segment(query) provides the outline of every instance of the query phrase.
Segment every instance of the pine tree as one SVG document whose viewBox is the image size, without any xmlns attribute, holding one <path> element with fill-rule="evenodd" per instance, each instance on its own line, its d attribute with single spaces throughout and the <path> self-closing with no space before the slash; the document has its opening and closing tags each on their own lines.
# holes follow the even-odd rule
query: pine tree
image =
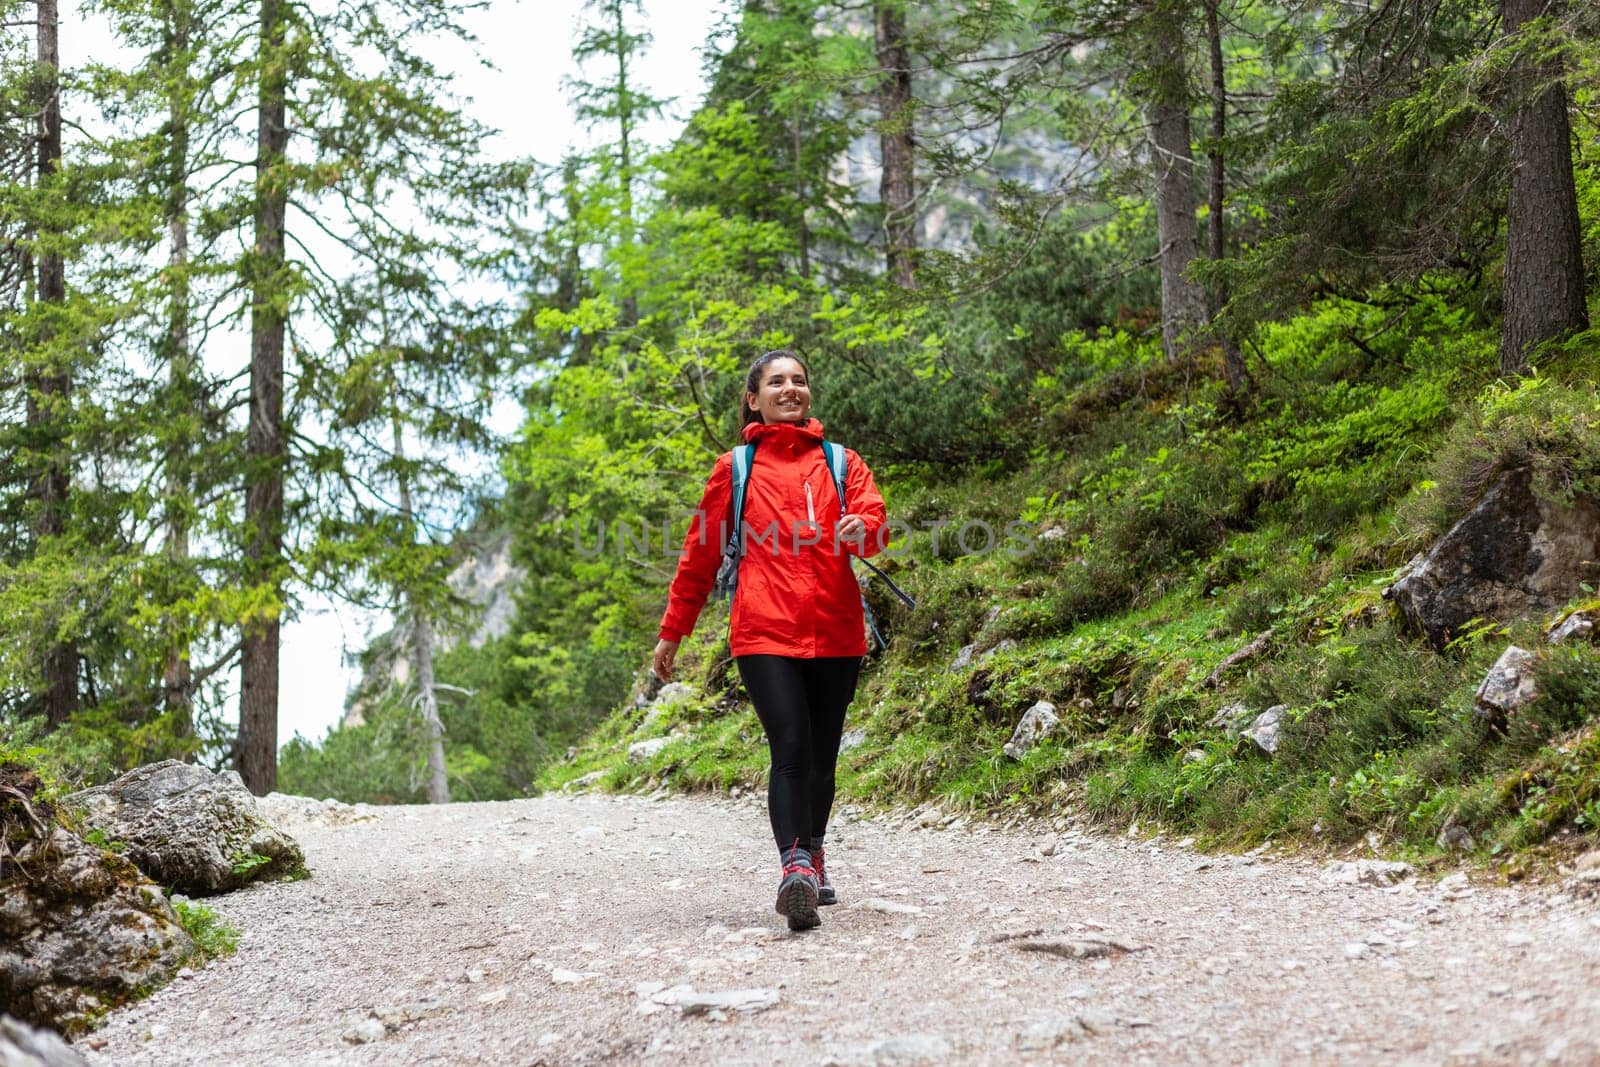
<svg viewBox="0 0 1600 1067">
<path fill-rule="evenodd" d="M 881 172 L 880 185 L 885 252 L 888 277 L 903 289 L 915 286 L 914 267 L 918 242 L 917 233 L 915 109 L 904 0 L 876 0 L 873 6 L 876 52 L 879 69 L 877 94 L 880 119 L 879 135 Z"/>
<path fill-rule="evenodd" d="M 1587 327 L 1586 288 L 1563 64 L 1558 53 L 1551 55 L 1549 39 L 1534 35 L 1530 43 L 1517 40 L 1534 20 L 1558 21 L 1566 6 L 1559 0 L 1501 0 L 1502 30 L 1517 53 L 1511 67 L 1509 90 L 1514 99 L 1509 135 L 1511 169 L 1508 196 L 1503 328 L 1499 353 L 1500 372 L 1510 377 L 1528 372 L 1530 351 L 1538 344 Z"/>
<path fill-rule="evenodd" d="M 636 68 L 639 57 L 653 41 L 649 31 L 629 25 L 629 15 L 643 16 L 642 0 L 586 0 L 585 9 L 593 18 L 583 26 L 572 54 L 577 64 L 597 66 L 606 73 L 593 80 L 572 77 L 567 80 L 577 118 L 586 125 L 614 129 L 614 139 L 598 152 L 598 161 L 613 184 L 615 200 L 614 235 L 618 271 L 623 279 L 620 324 L 626 330 L 638 323 L 638 295 L 631 277 L 637 273 L 635 241 L 641 124 L 660 114 L 667 102 L 644 91 Z"/>
<path fill-rule="evenodd" d="M 34 543 L 44 545 L 66 534 L 69 487 L 73 465 L 70 431 L 73 382 L 69 360 L 63 352 L 63 332 L 53 320 L 64 314 L 67 298 L 64 255 L 41 225 L 35 231 L 35 321 L 40 332 L 37 361 L 26 376 L 27 398 L 26 420 L 35 449 L 31 489 Z M 47 191 L 57 182 L 62 155 L 59 14 L 58 0 L 37 0 L 36 102 L 37 106 L 36 179 L 38 189 Z M 52 728 L 64 724 L 78 705 L 78 646 L 71 637 L 62 637 L 46 646 L 42 668 L 44 714 Z"/>
<path fill-rule="evenodd" d="M 235 764 L 246 786 L 259 796 L 275 790 L 279 685 L 283 554 L 284 486 L 288 461 L 284 421 L 284 342 L 287 319 L 286 220 L 291 182 L 287 157 L 288 12 L 281 0 L 261 0 L 259 22 L 256 170 L 254 200 L 254 254 L 248 262 L 251 291 L 251 347 L 245 507 L 247 579 L 267 596 L 267 605 L 256 617 L 245 620 L 241 661 L 240 727 L 235 749 Z"/>
</svg>

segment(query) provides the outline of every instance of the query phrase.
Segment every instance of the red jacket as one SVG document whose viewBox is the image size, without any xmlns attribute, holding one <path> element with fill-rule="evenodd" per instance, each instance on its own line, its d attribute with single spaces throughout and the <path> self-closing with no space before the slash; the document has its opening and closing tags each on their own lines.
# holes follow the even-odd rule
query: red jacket
<svg viewBox="0 0 1600 1067">
<path fill-rule="evenodd" d="M 733 656 L 767 654 L 803 658 L 865 655 L 867 646 L 860 592 L 851 569 L 850 555 L 875 555 L 886 518 L 885 507 L 869 469 L 856 453 L 847 449 L 846 510 L 841 514 L 838 495 L 822 446 L 823 426 L 810 418 L 803 423 L 751 423 L 744 428 L 744 440 L 757 445 L 747 487 L 744 514 L 746 546 L 730 617 L 730 649 Z M 660 638 L 678 641 L 691 632 L 715 581 L 723 545 L 722 531 L 731 516 L 731 452 L 717 459 L 686 537 L 660 629 Z M 862 516 L 867 531 L 862 541 L 838 542 L 833 531 L 844 513 Z"/>
</svg>

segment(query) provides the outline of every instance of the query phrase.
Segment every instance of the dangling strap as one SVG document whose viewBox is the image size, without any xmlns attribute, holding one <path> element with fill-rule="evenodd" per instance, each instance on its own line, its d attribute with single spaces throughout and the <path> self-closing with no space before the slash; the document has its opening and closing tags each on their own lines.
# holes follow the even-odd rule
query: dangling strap
<svg viewBox="0 0 1600 1067">
<path fill-rule="evenodd" d="M 742 559 L 742 521 L 747 488 L 755 449 L 754 443 L 735 447 L 732 451 L 732 513 L 731 517 L 732 525 L 728 535 L 732 542 L 737 546 L 736 550 Z"/>
</svg>

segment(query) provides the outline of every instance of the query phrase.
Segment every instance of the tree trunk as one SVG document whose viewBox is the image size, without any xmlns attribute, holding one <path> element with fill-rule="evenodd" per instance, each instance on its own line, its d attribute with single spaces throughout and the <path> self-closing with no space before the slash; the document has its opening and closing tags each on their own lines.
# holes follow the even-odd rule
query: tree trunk
<svg viewBox="0 0 1600 1067">
<path fill-rule="evenodd" d="M 1184 274 L 1199 254 L 1189 109 L 1189 97 L 1182 24 L 1165 12 L 1158 11 L 1153 17 L 1152 91 L 1148 109 L 1151 124 L 1161 287 L 1163 344 L 1169 361 L 1187 353 L 1194 330 L 1205 321 L 1206 300 L 1200 286 Z"/>
<path fill-rule="evenodd" d="M 408 594 L 406 601 L 412 627 L 412 652 L 417 688 L 417 707 L 422 716 L 427 740 L 428 798 L 429 804 L 448 804 L 450 800 L 443 745 L 444 732 L 438 711 L 436 684 L 434 672 L 434 636 L 423 606 Z M 398 461 L 400 509 L 404 528 L 413 532 L 415 523 L 409 476 L 406 471 L 403 427 L 399 415 L 398 393 L 392 380 L 390 393 L 391 409 L 394 413 L 392 426 L 394 455 Z"/>
<path fill-rule="evenodd" d="M 914 260 L 917 247 L 917 220 L 915 210 L 915 183 L 914 106 L 904 4 L 902 0 L 878 0 L 875 6 L 875 31 L 879 74 L 880 144 L 881 164 L 880 197 L 884 221 L 887 274 L 897 284 L 908 289 L 914 286 Z"/>
<path fill-rule="evenodd" d="M 1208 212 L 1209 257 L 1214 261 L 1221 261 L 1226 255 L 1226 238 L 1224 208 L 1226 175 L 1224 149 L 1227 107 L 1226 76 L 1220 28 L 1220 0 L 1208 0 L 1206 10 L 1211 72 L 1212 115 Z M 1236 395 L 1246 391 L 1248 374 L 1240 347 L 1226 330 L 1217 325 L 1215 330 L 1223 352 L 1225 380 L 1229 393 Z M 1211 293 L 1211 316 L 1214 322 L 1229 298 L 1226 286 L 1219 281 Z"/>
<path fill-rule="evenodd" d="M 275 602 L 281 595 L 283 500 L 287 457 L 283 424 L 283 389 L 285 228 L 288 182 L 285 170 L 287 80 L 283 58 L 285 30 L 281 0 L 261 0 L 261 50 L 263 62 L 259 92 L 258 154 L 255 193 L 255 270 L 251 316 L 252 344 L 250 409 L 246 445 L 247 467 L 246 515 L 249 540 L 245 553 L 250 581 L 271 591 Z M 276 765 L 280 624 L 275 609 L 269 618 L 257 618 L 246 625 L 242 647 L 240 718 L 235 764 L 246 786 L 260 796 L 276 787 Z"/>
<path fill-rule="evenodd" d="M 1581 233 L 1576 198 L 1566 94 L 1559 60 L 1541 62 L 1525 53 L 1515 60 L 1509 77 L 1514 109 L 1510 124 L 1511 179 L 1507 211 L 1507 242 L 1503 289 L 1504 316 L 1499 354 L 1500 372 L 1508 377 L 1527 372 L 1533 347 L 1587 326 Z M 1563 0 L 1501 0 L 1503 30 L 1509 37 L 1534 18 L 1562 14 Z"/>
<path fill-rule="evenodd" d="M 805 182 L 805 174 L 803 166 L 803 148 L 802 125 L 798 115 L 791 125 L 796 205 L 796 220 L 800 277 L 810 280 L 811 270 Z"/>
<path fill-rule="evenodd" d="M 443 746 L 443 729 L 438 710 L 433 661 L 434 634 L 427 619 L 413 604 L 411 608 L 412 618 L 414 666 L 417 674 L 418 696 L 418 707 L 422 715 L 428 742 L 427 760 L 428 774 L 427 796 L 430 804 L 446 804 L 450 802 Z"/>
<path fill-rule="evenodd" d="M 166 347 L 169 382 L 181 431 L 173 434 L 166 458 L 166 553 L 181 568 L 190 556 L 188 499 L 191 492 L 189 458 L 193 443 L 192 426 L 196 372 L 189 332 L 189 231 L 187 214 L 189 123 L 183 82 L 173 76 L 169 93 L 169 155 L 168 194 L 165 209 L 170 239 L 169 266 L 172 280 Z M 192 674 L 189 644 L 179 639 L 170 650 L 163 676 L 164 707 L 173 716 L 178 737 L 192 736 Z M 182 57 L 189 46 L 189 8 L 181 0 L 168 10 L 167 53 L 173 57 Z"/>
<path fill-rule="evenodd" d="M 56 351 L 50 327 L 41 329 L 43 363 L 28 374 L 26 416 L 31 438 L 38 442 L 41 456 L 29 490 L 36 507 L 33 530 L 37 542 L 41 544 L 64 534 L 71 467 L 67 423 L 70 417 L 72 381 L 64 356 Z M 37 68 L 40 97 L 37 124 L 37 180 L 41 187 L 50 183 L 59 170 L 61 158 L 59 12 L 57 0 L 37 0 Z M 78 652 L 75 640 L 52 640 L 45 649 L 42 663 L 43 707 L 49 728 L 64 724 L 78 705 Z M 36 301 L 41 305 L 64 305 L 66 297 L 63 255 L 46 247 L 37 257 Z"/>
<path fill-rule="evenodd" d="M 619 175 L 621 199 L 621 242 L 625 248 L 632 245 L 634 238 L 634 214 L 632 180 L 631 141 L 634 122 L 628 83 L 628 40 L 623 15 L 623 5 L 619 2 L 614 4 L 614 26 L 618 75 Z M 637 295 L 625 277 L 620 310 L 620 326 L 631 329 L 638 322 L 638 306 Z"/>
</svg>

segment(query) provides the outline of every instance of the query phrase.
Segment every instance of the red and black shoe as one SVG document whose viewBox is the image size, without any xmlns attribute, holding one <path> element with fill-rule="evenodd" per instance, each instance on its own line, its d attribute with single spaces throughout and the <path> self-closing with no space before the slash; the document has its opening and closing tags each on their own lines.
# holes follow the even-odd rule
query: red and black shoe
<svg viewBox="0 0 1600 1067">
<path fill-rule="evenodd" d="M 796 845 L 785 853 L 775 907 L 777 913 L 786 917 L 789 929 L 795 931 L 813 928 L 821 925 L 818 913 L 819 887 L 816 872 L 809 851 Z"/>
<path fill-rule="evenodd" d="M 828 878 L 826 871 L 824 850 L 821 845 L 815 845 L 811 851 L 812 862 L 818 885 L 818 904 L 824 906 L 837 904 L 837 895 Z"/>
</svg>

